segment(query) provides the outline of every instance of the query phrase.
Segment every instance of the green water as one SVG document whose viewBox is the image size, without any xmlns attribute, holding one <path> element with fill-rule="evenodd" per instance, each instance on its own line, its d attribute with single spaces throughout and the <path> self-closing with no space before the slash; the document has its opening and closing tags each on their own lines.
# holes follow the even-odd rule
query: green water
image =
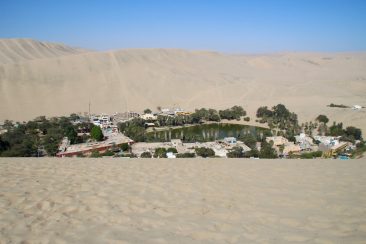
<svg viewBox="0 0 366 244">
<path fill-rule="evenodd" d="M 217 140 L 222 139 L 226 137 L 233 137 L 238 138 L 247 134 L 251 134 L 258 138 L 262 138 L 265 133 L 268 133 L 268 129 L 253 126 L 230 124 L 224 124 L 221 123 L 217 124 L 208 124 L 191 126 L 187 127 L 177 128 L 173 128 L 162 131 L 155 131 L 147 133 L 146 137 L 146 141 L 151 142 L 167 142 L 173 139 L 181 139 L 186 142 L 204 142 Z"/>
</svg>

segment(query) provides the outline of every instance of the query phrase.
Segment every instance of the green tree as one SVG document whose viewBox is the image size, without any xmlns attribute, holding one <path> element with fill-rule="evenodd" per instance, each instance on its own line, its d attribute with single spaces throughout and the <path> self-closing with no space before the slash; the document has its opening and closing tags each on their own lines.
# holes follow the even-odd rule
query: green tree
<svg viewBox="0 0 366 244">
<path fill-rule="evenodd" d="M 98 141 L 102 141 L 104 137 L 103 133 L 100 127 L 98 126 L 93 126 L 92 130 L 91 128 L 91 134 L 90 132 L 91 138 L 92 138 Z"/>
<path fill-rule="evenodd" d="M 195 151 L 198 156 L 200 156 L 204 158 L 211 157 L 215 156 L 215 153 L 213 149 L 204 147 L 200 147 L 202 148 L 195 148 Z"/>
<path fill-rule="evenodd" d="M 333 122 L 333 125 L 329 127 L 329 135 L 334 136 L 343 136 L 345 133 L 343 129 L 343 123 L 339 123 Z"/>
<path fill-rule="evenodd" d="M 258 108 L 256 115 L 258 118 L 267 117 L 271 117 L 273 116 L 273 112 L 270 110 L 269 110 L 267 106 L 263 106 L 263 107 Z"/>
<path fill-rule="evenodd" d="M 152 110 L 148 108 L 144 110 L 144 113 L 147 114 L 151 114 L 152 112 Z"/>
<path fill-rule="evenodd" d="M 361 129 L 351 126 L 346 128 L 345 132 L 347 136 L 351 136 L 356 140 L 362 140 L 362 133 Z"/>
<path fill-rule="evenodd" d="M 0 138 L 0 156 L 2 152 L 7 150 L 10 146 L 8 142 L 7 141 L 3 141 L 1 137 Z"/>
<path fill-rule="evenodd" d="M 120 146 L 122 151 L 128 151 L 130 147 L 128 143 L 122 143 L 124 144 L 120 144 L 122 145 Z"/>
<path fill-rule="evenodd" d="M 261 149 L 259 155 L 260 158 L 264 158 L 271 159 L 277 158 L 277 156 L 276 152 L 274 148 L 272 148 L 271 144 L 266 142 L 267 141 L 263 141 L 261 144 Z"/>
<path fill-rule="evenodd" d="M 316 118 L 316 122 L 317 121 L 321 123 L 327 124 L 329 121 L 328 117 L 325 115 L 320 115 Z"/>
<path fill-rule="evenodd" d="M 143 158 L 152 158 L 152 154 L 149 152 L 143 152 L 140 157 Z"/>
<path fill-rule="evenodd" d="M 244 151 L 242 147 L 234 147 L 231 151 L 227 153 L 227 157 L 230 158 L 243 158 L 245 156 Z"/>
<path fill-rule="evenodd" d="M 166 158 L 167 156 L 166 157 L 167 150 L 164 148 L 156 148 L 155 150 L 154 157 L 157 158 Z"/>
<path fill-rule="evenodd" d="M 196 157 L 195 153 L 183 153 L 181 154 L 177 154 L 176 157 L 179 158 L 195 158 Z"/>
<path fill-rule="evenodd" d="M 169 148 L 165 151 L 167 152 L 178 153 L 177 149 L 173 147 Z"/>
<path fill-rule="evenodd" d="M 251 134 L 247 134 L 245 135 L 240 137 L 239 139 L 244 142 L 244 144 L 251 148 L 252 149 L 256 148 L 257 138 Z"/>
<path fill-rule="evenodd" d="M 92 152 L 90 156 L 92 158 L 98 158 L 102 157 L 102 156 L 98 150 L 96 150 Z"/>
</svg>

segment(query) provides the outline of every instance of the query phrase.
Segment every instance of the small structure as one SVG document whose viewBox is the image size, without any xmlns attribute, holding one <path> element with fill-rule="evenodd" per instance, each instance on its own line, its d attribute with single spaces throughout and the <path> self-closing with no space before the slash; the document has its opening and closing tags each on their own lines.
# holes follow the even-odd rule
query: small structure
<svg viewBox="0 0 366 244">
<path fill-rule="evenodd" d="M 91 154 L 94 151 L 104 152 L 108 150 L 110 150 L 121 145 L 125 143 L 127 143 L 131 145 L 134 141 L 120 133 L 113 133 L 111 132 L 108 136 L 107 140 L 100 142 L 91 142 L 72 145 L 70 145 L 68 139 L 64 138 L 59 147 L 59 152 L 55 155 L 58 157 L 70 157 L 80 155 L 80 154 L 85 155 Z"/>
<path fill-rule="evenodd" d="M 302 133 L 298 136 L 295 136 L 296 143 L 299 145 L 302 151 L 309 151 L 313 149 L 314 143 L 313 139 L 305 134 L 306 133 Z"/>
<path fill-rule="evenodd" d="M 326 157 L 336 157 L 346 149 L 349 144 L 348 142 L 340 142 L 330 147 L 325 147 L 325 151 L 323 146 L 318 148 L 322 148 L 323 154 Z"/>
<path fill-rule="evenodd" d="M 301 151 L 301 147 L 298 145 L 297 145 L 292 142 L 289 142 L 284 145 L 283 155 L 289 155 L 291 153 L 300 153 Z"/>
<path fill-rule="evenodd" d="M 134 118 L 136 118 L 140 116 L 140 114 L 139 113 L 128 111 L 130 112 L 119 113 L 115 113 L 112 117 L 112 119 L 114 123 L 125 122 Z"/>
<path fill-rule="evenodd" d="M 104 114 L 100 115 L 92 115 L 90 118 L 90 122 L 94 124 L 96 126 L 98 126 L 102 128 L 105 128 L 112 125 L 111 118 L 107 115 Z"/>
<path fill-rule="evenodd" d="M 177 147 L 178 146 L 182 146 L 183 144 L 181 139 L 173 139 L 171 140 L 172 146 Z"/>
<path fill-rule="evenodd" d="M 176 158 L 176 157 L 173 152 L 167 152 L 166 154 L 167 158 L 171 159 Z"/>
<path fill-rule="evenodd" d="M 361 110 L 362 108 L 362 106 L 358 105 L 353 105 L 352 109 L 355 110 Z"/>
<path fill-rule="evenodd" d="M 234 137 L 225 137 L 223 140 L 223 142 L 229 145 L 233 145 L 237 144 L 237 139 Z"/>
<path fill-rule="evenodd" d="M 149 122 L 145 123 L 145 128 L 149 128 L 157 126 L 154 124 L 156 123 L 150 123 L 152 122 L 148 123 Z"/>
<path fill-rule="evenodd" d="M 152 114 L 146 113 L 148 114 L 144 114 L 139 117 L 142 119 L 148 121 L 155 121 L 157 120 L 157 116 L 156 116 Z"/>
</svg>

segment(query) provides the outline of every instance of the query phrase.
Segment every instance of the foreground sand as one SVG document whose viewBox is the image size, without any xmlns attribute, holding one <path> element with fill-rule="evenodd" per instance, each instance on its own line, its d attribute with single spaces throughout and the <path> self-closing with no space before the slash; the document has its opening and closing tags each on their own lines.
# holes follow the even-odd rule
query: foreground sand
<svg viewBox="0 0 366 244">
<path fill-rule="evenodd" d="M 0 159 L 0 243 L 18 243 L 22 241 L 29 243 L 188 243 L 196 242 L 217 243 L 365 243 L 366 237 L 366 160 L 343 161 L 333 160 L 328 161 L 284 160 L 265 161 L 237 160 L 170 160 L 76 159 Z"/>
</svg>

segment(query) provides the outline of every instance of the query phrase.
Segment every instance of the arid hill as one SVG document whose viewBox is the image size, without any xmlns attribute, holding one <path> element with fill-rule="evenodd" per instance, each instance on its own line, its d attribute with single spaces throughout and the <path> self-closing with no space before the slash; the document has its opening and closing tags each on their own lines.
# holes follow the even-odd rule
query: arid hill
<svg viewBox="0 0 366 244">
<path fill-rule="evenodd" d="M 76 48 L 72 48 L 65 45 L 61 44 L 42 42 L 37 41 L 29 39 L 0 39 L 0 64 L 16 63 L 23 62 L 31 60 L 63 56 L 85 52 L 85 50 L 80 49 Z"/>
<path fill-rule="evenodd" d="M 332 103 L 350 105 L 358 104 L 366 107 L 366 53 L 287 53 L 264 55 L 230 55 L 212 52 L 158 49 L 135 49 L 101 52 L 94 52 L 71 48 L 63 45 L 19 39 L 0 40 L 0 119 L 27 120 L 39 115 L 54 116 L 87 111 L 90 100 L 92 112 L 111 112 L 130 110 L 140 111 L 148 107 L 154 110 L 158 106 L 179 106 L 186 109 L 202 107 L 224 108 L 234 105 L 241 105 L 250 112 L 252 119 L 259 105 L 272 105 L 283 103 L 298 114 L 302 121 L 313 119 L 320 113 L 328 115 L 333 120 L 341 121 L 348 125 L 353 125 L 363 128 L 366 132 L 366 110 L 356 111 L 349 109 L 329 108 L 325 105 Z"/>
</svg>

